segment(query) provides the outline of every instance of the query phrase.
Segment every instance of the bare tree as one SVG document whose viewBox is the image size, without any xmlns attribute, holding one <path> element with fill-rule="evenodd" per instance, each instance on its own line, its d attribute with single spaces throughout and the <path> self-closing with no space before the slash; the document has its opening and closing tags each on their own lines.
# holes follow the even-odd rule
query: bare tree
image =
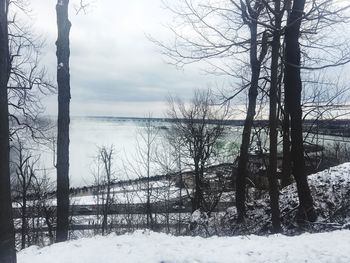
<svg viewBox="0 0 350 263">
<path fill-rule="evenodd" d="M 166 56 L 175 64 L 181 66 L 188 63 L 200 61 L 206 61 L 213 69 L 211 73 L 229 75 L 233 80 L 238 80 L 243 84 L 235 85 L 231 96 L 224 95 L 224 101 L 229 102 L 248 88 L 248 108 L 246 114 L 239 157 L 237 173 L 232 172 L 236 184 L 236 203 L 238 214 L 238 221 L 243 221 L 245 213 L 246 179 L 248 173 L 247 168 L 249 147 L 251 142 L 251 132 L 256 111 L 257 99 L 260 83 L 264 79 L 260 76 L 261 67 L 267 53 L 268 43 L 267 35 L 265 31 L 267 23 L 260 19 L 264 10 L 264 1 L 225 1 L 217 2 L 207 1 L 203 3 L 192 0 L 182 0 L 183 8 L 176 8 L 168 7 L 178 17 L 183 20 L 177 27 L 171 29 L 176 38 L 172 46 L 157 42 L 163 49 Z M 193 37 L 182 31 L 184 25 L 189 26 L 193 32 Z M 233 66 L 232 59 L 237 62 Z M 242 70 L 242 64 L 245 70 Z"/>
<path fill-rule="evenodd" d="M 16 261 L 15 239 L 14 234 L 14 227 L 12 217 L 12 207 L 10 185 L 9 156 L 9 121 L 8 98 L 8 91 L 7 87 L 10 74 L 10 67 L 8 37 L 8 1 L 2 0 L 0 2 L 0 261 L 6 263 L 15 263 Z"/>
<path fill-rule="evenodd" d="M 49 240 L 49 244 L 52 244 L 54 241 L 54 233 L 55 235 L 54 226 L 56 223 L 56 210 L 53 204 L 53 200 L 55 196 L 54 193 L 55 186 L 48 176 L 45 170 L 44 170 L 42 175 L 35 176 L 34 181 L 32 186 L 33 190 L 33 194 L 32 197 L 34 198 L 33 203 L 33 216 L 38 215 L 43 215 L 44 218 L 44 222 L 41 221 L 41 218 L 37 217 L 36 228 L 39 232 L 45 223 L 48 229 L 47 234 Z M 34 236 L 33 239 L 35 244 L 39 244 L 39 237 Z M 43 245 L 48 244 L 45 241 L 46 235 L 40 239 Z M 33 227 L 33 236 L 35 231 L 35 227 Z M 33 219 L 33 225 L 34 223 L 34 217 Z M 40 232 L 43 233 L 43 231 Z"/>
<path fill-rule="evenodd" d="M 254 117 L 256 112 L 256 101 L 258 93 L 261 65 L 266 56 L 267 48 L 267 35 L 263 33 L 261 41 L 261 50 L 259 55 L 258 46 L 258 21 L 264 6 L 263 7 L 262 1 L 245 2 L 241 1 L 242 19 L 248 25 L 250 33 L 250 56 L 251 78 L 249 87 L 248 102 L 248 107 L 244 124 L 242 136 L 242 140 L 238 162 L 237 176 L 236 181 L 236 198 L 237 216 L 238 222 L 243 222 L 245 215 L 246 182 L 247 174 L 248 174 L 247 167 L 249 155 L 248 156 L 249 150 L 250 140 Z"/>
<path fill-rule="evenodd" d="M 339 5 L 332 1 L 325 0 L 321 1 L 310 0 L 303 3 L 304 11 L 300 14 L 298 18 L 290 17 L 296 15 L 292 8 L 293 1 L 284 1 L 285 3 L 288 18 L 285 24 L 285 43 L 287 40 L 287 35 L 291 36 L 290 32 L 295 31 L 295 27 L 300 27 L 298 40 L 293 40 L 298 43 L 300 53 L 299 66 L 286 63 L 285 57 L 283 67 L 293 68 L 291 67 L 299 68 L 299 72 L 302 73 L 304 85 L 303 91 L 307 93 L 313 93 L 308 88 L 308 83 L 316 83 L 320 81 L 319 77 L 311 78 L 309 72 L 305 72 L 318 70 L 324 72 L 331 68 L 344 65 L 350 61 L 349 44 L 347 33 L 343 29 L 343 25 L 348 23 L 350 17 L 345 13 L 349 8 L 349 4 Z M 291 182 L 290 178 L 292 167 L 290 152 L 290 112 L 288 102 L 288 92 L 286 91 L 284 95 L 283 116 L 283 142 L 282 185 L 285 186 Z M 292 20 L 295 21 L 301 25 L 289 24 Z M 307 108 L 305 114 L 311 116 L 306 113 L 310 110 Z M 320 86 L 325 85 L 321 81 Z M 289 29 L 291 25 L 293 29 Z M 300 72 L 303 68 L 304 72 Z M 293 82 L 290 87 L 294 85 Z"/>
<path fill-rule="evenodd" d="M 193 179 L 188 194 L 192 203 L 192 212 L 198 209 L 211 210 L 211 205 L 207 203 L 204 197 L 205 186 L 204 185 L 204 171 L 214 154 L 216 144 L 219 138 L 223 135 L 224 127 L 224 122 L 226 115 L 226 109 L 220 108 L 214 105 L 212 99 L 212 94 L 210 90 L 202 91 L 197 90 L 191 102 L 187 105 L 179 99 L 169 98 L 169 109 L 166 115 L 172 119 L 171 134 L 176 137 L 176 140 L 171 139 L 171 141 L 181 142 L 180 149 L 185 165 L 193 170 Z"/>
<path fill-rule="evenodd" d="M 289 111 L 291 122 L 291 146 L 292 172 L 297 183 L 298 193 L 300 203 L 299 214 L 299 219 L 302 220 L 315 221 L 317 217 L 313 205 L 313 201 L 308 184 L 305 171 L 304 150 L 303 144 L 302 125 L 301 93 L 302 87 L 301 77 L 300 73 L 301 57 L 299 42 L 299 38 L 302 19 L 305 4 L 305 0 L 293 1 L 292 11 L 288 19 L 288 23 L 285 33 L 285 40 L 286 44 L 285 51 L 285 71 L 284 81 L 286 96 L 286 103 Z"/>
<path fill-rule="evenodd" d="M 143 151 L 145 156 L 143 164 L 146 172 L 147 183 L 146 187 L 147 191 L 146 198 L 147 223 L 148 226 L 152 229 L 154 229 L 154 219 L 152 215 L 151 198 L 152 192 L 152 188 L 150 182 L 152 159 L 153 159 L 154 149 L 158 132 L 157 128 L 152 124 L 151 119 L 152 117 L 150 113 L 146 122 L 145 131 L 139 133 L 140 137 L 138 144 L 139 151 Z M 140 143 L 144 144 L 144 148 L 140 145 Z"/>
<path fill-rule="evenodd" d="M 326 69 L 345 64 L 350 61 L 349 42 L 346 38 L 336 37 L 326 43 L 323 41 L 331 31 L 337 31 L 340 37 L 342 32 L 334 30 L 337 24 L 342 24 L 347 18 L 343 11 L 349 9 L 348 5 L 335 4 L 329 0 L 317 1 L 313 0 L 302 1 L 303 11 L 297 10 L 299 16 L 295 18 L 295 11 L 292 7 L 296 1 L 289 0 L 279 1 L 267 1 L 263 0 L 249 1 L 209 1 L 181 0 L 176 2 L 178 6 L 168 4 L 168 8 L 176 15 L 175 22 L 171 29 L 175 37 L 174 42 L 169 45 L 155 41 L 172 63 L 180 67 L 186 64 L 201 61 L 207 62 L 212 68 L 211 73 L 228 75 L 234 79 L 241 79 L 244 85 L 236 85 L 236 89 L 231 96 L 223 95 L 225 101 L 229 101 L 248 88 L 248 103 L 238 164 L 236 190 L 236 201 L 238 217 L 238 221 L 243 221 L 245 214 L 245 205 L 248 150 L 251 143 L 251 134 L 254 118 L 266 102 L 266 98 L 270 97 L 270 161 L 269 170 L 271 202 L 273 209 L 274 227 L 278 230 L 278 189 L 276 176 L 277 164 L 277 144 L 278 116 L 283 115 L 283 159 L 282 168 L 284 185 L 289 184 L 290 172 L 293 168 L 290 156 L 290 137 L 296 138 L 296 129 L 301 129 L 302 125 L 295 126 L 295 109 L 290 108 L 288 89 L 295 86 L 295 79 L 286 86 L 287 79 L 293 79 L 288 76 L 284 77 L 284 83 L 282 83 L 285 67 L 312 70 Z M 287 62 L 290 58 L 290 38 L 297 44 L 301 43 L 299 50 L 303 56 L 303 61 L 297 65 Z M 244 65 L 248 68 L 247 74 L 238 74 L 243 71 L 238 66 Z M 299 99 L 295 92 L 292 97 L 294 101 Z M 299 159 L 304 158 L 299 150 Z M 293 29 L 298 28 L 298 35 Z M 271 60 L 271 67 L 266 64 Z M 283 95 L 287 98 L 282 102 Z M 291 130 L 290 122 L 294 123 Z M 230 62 L 235 59 L 235 63 Z"/>
<path fill-rule="evenodd" d="M 96 220 L 95 224 L 101 226 L 102 235 L 105 235 L 106 233 L 110 233 L 109 225 L 113 226 L 113 222 L 111 219 L 110 213 L 112 205 L 116 203 L 115 192 L 116 190 L 112 188 L 117 181 L 115 167 L 114 169 L 115 163 L 114 164 L 116 152 L 115 152 L 114 146 L 106 147 L 108 146 L 103 146 L 98 148 L 97 155 L 95 158 L 94 169 L 93 171 L 94 179 L 93 193 L 97 207 Z M 100 231 L 98 228 L 96 232 Z"/>
<path fill-rule="evenodd" d="M 70 85 L 69 62 L 70 53 L 69 40 L 69 36 L 71 24 L 68 18 L 68 10 L 69 0 L 58 0 L 56 7 L 58 34 L 57 43 L 56 41 L 57 49 L 57 72 L 58 94 L 58 111 L 57 134 L 57 162 L 56 166 L 57 170 L 57 220 L 56 241 L 59 242 L 68 240 L 69 217 L 69 134 L 70 112 Z"/>
<path fill-rule="evenodd" d="M 113 147 L 108 148 L 106 147 L 102 147 L 99 151 L 99 156 L 102 163 L 103 169 L 103 177 L 102 184 L 103 192 L 102 196 L 103 200 L 103 208 L 102 215 L 103 213 L 102 226 L 102 235 L 104 235 L 107 229 L 108 223 L 108 217 L 110 210 L 110 208 L 113 202 L 111 194 L 111 190 L 112 184 L 114 181 L 114 174 L 112 170 L 112 164 L 114 156 L 114 151 Z"/>
<path fill-rule="evenodd" d="M 132 161 L 128 160 L 128 167 L 126 170 L 126 174 L 132 174 L 133 179 L 136 175 L 139 179 L 139 185 L 135 186 L 137 187 L 136 194 L 140 201 L 140 202 L 145 203 L 146 219 L 146 224 L 149 229 L 154 229 L 155 221 L 155 217 L 152 211 L 153 183 L 151 182 L 151 178 L 155 173 L 156 170 L 155 167 L 157 164 L 155 159 L 157 139 L 158 139 L 159 128 L 155 126 L 152 119 L 152 115 L 150 112 L 146 117 L 144 125 L 140 126 L 136 132 L 136 151 Z M 145 195 L 142 193 L 146 192 Z"/>
<path fill-rule="evenodd" d="M 157 197 L 157 200 L 163 202 L 165 207 L 165 212 L 164 216 L 168 233 L 170 233 L 170 227 L 171 213 L 173 208 L 171 205 L 171 200 L 172 202 L 179 191 L 177 205 L 180 206 L 182 205 L 182 181 L 181 166 L 178 154 L 180 153 L 173 147 L 179 144 L 169 143 L 169 140 L 163 140 L 159 143 L 157 143 L 155 154 L 155 161 L 159 167 L 159 174 L 160 174 L 166 177 L 161 181 Z M 181 229 L 181 213 L 179 213 L 177 218 L 178 224 L 177 233 L 180 233 Z M 174 174 L 178 174 L 179 180 L 180 181 L 174 180 Z M 164 135 L 165 135 L 167 139 L 170 139 L 166 131 Z M 175 186 L 180 187 L 176 190 Z"/>
<path fill-rule="evenodd" d="M 279 77 L 280 73 L 280 64 L 279 62 L 281 46 L 281 26 L 285 8 L 281 6 L 281 0 L 276 0 L 274 3 L 274 9 L 266 8 L 269 10 L 273 10 L 273 19 L 272 24 L 274 28 L 272 32 L 271 55 L 271 64 L 270 73 L 271 77 L 269 95 L 270 100 L 269 109 L 269 135 L 270 147 L 268 176 L 269 178 L 269 186 L 271 205 L 272 223 L 274 232 L 281 232 L 279 202 L 279 192 L 277 178 L 277 164 L 278 122 L 277 110 L 278 100 L 278 92 L 280 89 Z"/>
<path fill-rule="evenodd" d="M 31 18 L 31 12 L 29 2 L 21 0 L 8 1 L 10 11 L 9 25 L 8 26 L 9 34 L 10 71 L 8 86 L 10 133 L 11 138 L 18 132 L 27 133 L 32 140 L 43 142 L 41 140 L 46 138 L 45 132 L 52 126 L 40 116 L 44 112 L 44 108 L 41 102 L 42 97 L 54 92 L 55 88 L 48 78 L 47 73 L 40 60 L 41 56 L 41 52 L 44 44 L 40 37 L 35 34 L 33 28 L 23 21 L 26 18 Z M 22 19 L 17 18 L 22 17 Z"/>
<path fill-rule="evenodd" d="M 28 212 L 28 200 L 29 196 L 33 194 L 33 185 L 36 177 L 35 173 L 35 166 L 39 159 L 35 159 L 28 149 L 25 149 L 24 143 L 17 137 L 16 145 L 12 147 L 14 153 L 15 179 L 14 185 L 13 187 L 16 194 L 16 199 L 19 199 L 18 202 L 20 204 L 21 210 L 21 249 L 24 249 L 26 246 L 26 241 L 28 237 L 28 227 L 29 229 L 28 220 L 29 215 Z M 33 211 L 33 209 L 30 210 Z"/>
<path fill-rule="evenodd" d="M 3 51 L 7 48 L 7 53 L 1 56 L 7 64 L 7 73 L 6 84 L 7 88 L 6 95 L 0 97 L 7 100 L 7 111 L 0 111 L 8 114 L 8 125 L 2 126 L 4 129 L 9 128 L 7 132 L 12 139 L 18 131 L 25 130 L 29 131 L 33 138 L 37 138 L 38 134 L 43 132 L 42 125 L 38 121 L 38 115 L 41 111 L 39 95 L 53 90 L 53 86 L 45 79 L 45 70 L 39 67 L 39 50 L 42 44 L 37 42 L 30 33 L 29 27 L 26 27 L 16 20 L 16 12 L 19 10 L 26 14 L 26 3 L 19 1 L 3 1 L 0 8 L 5 12 L 6 20 L 6 31 L 4 26 L 2 29 L 3 35 L 8 34 L 1 45 Z M 9 147 L 0 147 L 5 151 Z M 6 157 L 6 154 L 1 154 L 2 157 Z M 9 15 L 13 16 L 8 20 Z M 9 11 L 11 5 L 11 15 Z"/>
</svg>

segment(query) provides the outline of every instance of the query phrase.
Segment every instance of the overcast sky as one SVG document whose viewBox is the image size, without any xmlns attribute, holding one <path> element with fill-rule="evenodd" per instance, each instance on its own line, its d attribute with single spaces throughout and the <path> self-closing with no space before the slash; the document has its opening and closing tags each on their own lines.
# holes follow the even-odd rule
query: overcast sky
<svg viewBox="0 0 350 263">
<path fill-rule="evenodd" d="M 187 66 L 182 70 L 177 69 L 172 65 L 166 64 L 166 59 L 160 52 L 159 48 L 147 38 L 147 34 L 160 41 L 170 42 L 174 37 L 167 25 L 172 24 L 174 16 L 170 11 L 165 9 L 161 0 L 84 0 L 90 3 L 86 14 L 82 13 L 76 16 L 75 7 L 81 0 L 70 0 L 70 18 L 72 25 L 70 37 L 71 43 L 71 115 L 144 116 L 150 112 L 155 116 L 163 117 L 166 106 L 165 100 L 169 94 L 187 99 L 191 97 L 194 89 L 228 85 L 232 80 L 206 74 L 204 64 L 195 64 Z M 56 0 L 31 0 L 32 17 L 31 21 L 36 32 L 46 39 L 46 45 L 44 49 L 42 63 L 47 69 L 52 79 L 56 82 L 56 48 L 55 43 L 57 36 L 56 15 L 55 10 Z M 57 110 L 56 95 L 45 100 L 48 114 L 55 114 Z M 333 70 L 340 73 L 339 67 Z M 348 72 L 350 65 L 346 70 L 340 72 Z"/>
<path fill-rule="evenodd" d="M 166 96 L 170 93 L 186 98 L 190 97 L 195 88 L 205 88 L 217 84 L 217 79 L 204 73 L 202 65 L 193 65 L 180 70 L 166 63 L 157 46 L 145 36 L 149 35 L 160 40 L 170 40 L 172 36 L 166 25 L 172 22 L 172 14 L 163 8 L 161 0 L 93 0 L 86 14 L 82 13 L 76 16 L 74 6 L 81 0 L 70 0 L 70 19 L 72 23 L 71 35 L 71 90 L 72 96 L 71 105 L 72 115 L 144 116 L 150 111 L 156 116 L 163 116 Z M 55 43 L 57 36 L 55 6 L 56 0 L 32 0 L 33 21 L 35 30 L 45 38 L 46 42 L 42 61 L 55 81 L 56 60 L 55 53 Z M 56 97 L 52 96 L 44 101 L 47 106 L 47 113 L 56 114 Z"/>
</svg>

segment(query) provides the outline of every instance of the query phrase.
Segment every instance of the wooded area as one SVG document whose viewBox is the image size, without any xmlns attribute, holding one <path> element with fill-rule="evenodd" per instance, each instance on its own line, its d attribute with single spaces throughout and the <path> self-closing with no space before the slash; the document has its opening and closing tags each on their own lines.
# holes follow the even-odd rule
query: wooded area
<svg viewBox="0 0 350 263">
<path fill-rule="evenodd" d="M 71 97 L 70 66 L 70 37 L 69 0 L 56 0 L 57 29 L 56 53 L 57 61 L 57 85 L 51 82 L 40 59 L 43 42 L 21 20 L 17 20 L 17 13 L 28 13 L 28 2 L 0 0 L 0 262 L 16 263 L 16 249 L 23 249 L 31 245 L 45 245 L 70 239 L 78 236 L 127 232 L 140 228 L 180 235 L 226 235 L 279 233 L 294 234 L 310 229 L 315 232 L 344 226 L 349 215 L 350 194 L 340 187 L 335 199 L 340 202 L 326 209 L 318 206 L 329 193 L 309 186 L 308 176 L 341 163 L 350 161 L 350 145 L 337 143 L 337 136 L 349 137 L 348 115 L 349 88 L 344 75 L 337 76 L 334 71 L 350 62 L 350 38 L 341 28 L 348 27 L 350 5 L 331 0 L 235 0 L 215 1 L 179 0 L 165 2 L 165 7 L 174 17 L 174 23 L 168 26 L 174 40 L 166 43 L 156 36 L 148 38 L 159 49 L 168 63 L 184 69 L 190 64 L 206 65 L 206 70 L 214 76 L 225 76 L 231 81 L 226 88 L 204 87 L 194 90 L 191 100 L 169 95 L 165 117 L 156 123 L 151 113 L 145 112 L 139 132 L 135 136 L 135 156 L 126 158 L 116 145 L 98 145 L 91 171 L 95 183 L 78 188 L 70 187 L 70 101 Z M 55 157 L 56 179 L 52 180 L 47 170 L 40 167 L 41 156 L 35 154 L 29 142 L 35 142 L 50 149 Z M 57 95 L 58 104 L 57 125 L 52 123 L 43 113 L 42 98 L 49 94 Z M 239 127 L 239 144 L 230 142 L 235 126 Z M 77 14 L 89 8 L 89 2 L 78 1 Z M 322 143 L 318 137 L 323 134 L 329 135 L 333 144 Z M 319 217 L 325 220 L 322 228 L 316 225 Z M 117 168 L 117 160 L 123 159 L 123 166 Z M 296 193 L 297 199 L 285 197 Z M 233 123 L 242 118 L 237 126 Z"/>
</svg>

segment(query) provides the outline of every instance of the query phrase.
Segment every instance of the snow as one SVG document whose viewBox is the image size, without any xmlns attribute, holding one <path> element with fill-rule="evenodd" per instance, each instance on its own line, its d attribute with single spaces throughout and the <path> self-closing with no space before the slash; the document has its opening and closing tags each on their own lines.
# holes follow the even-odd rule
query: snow
<svg viewBox="0 0 350 263">
<path fill-rule="evenodd" d="M 320 232 L 345 228 L 350 225 L 350 163 L 344 163 L 308 176 L 308 180 L 318 218 L 317 222 L 308 224 L 307 231 L 312 232 Z M 232 227 L 236 221 L 237 213 L 235 207 L 229 208 L 223 216 L 221 214 L 213 216 L 204 225 L 202 230 L 197 227 L 197 233 L 201 234 L 203 233 L 211 235 L 216 233 L 219 225 L 219 235 L 266 234 L 271 232 L 271 212 L 269 208 L 270 199 L 268 193 L 264 193 L 260 197 L 256 198 L 250 197 L 247 201 L 247 218 L 245 224 L 238 227 Z M 285 234 L 294 235 L 305 231 L 305 229 L 296 225 L 295 220 L 298 204 L 298 196 L 296 184 L 294 183 L 280 190 L 280 206 L 282 221 L 282 227 Z M 232 191 L 231 196 L 235 195 Z"/>
<path fill-rule="evenodd" d="M 48 247 L 40 248 L 33 246 L 19 252 L 18 257 L 18 263 L 81 263 L 115 262 L 132 263 L 153 263 L 160 262 L 169 263 L 184 262 L 213 263 L 218 262 L 222 263 L 229 262 L 305 262 L 313 263 L 332 262 L 350 262 L 350 230 L 342 230 L 327 233 L 307 234 L 291 237 L 281 235 L 261 236 L 214 237 L 209 238 L 173 236 L 164 234 L 145 231 L 137 231 L 132 234 L 118 236 L 113 234 L 105 237 L 99 236 L 55 244 Z"/>
<path fill-rule="evenodd" d="M 312 175 L 308 176 L 308 180 L 315 207 L 318 212 L 318 219 L 316 223 L 334 223 L 345 224 L 349 223 L 350 217 L 349 203 L 350 199 L 350 163 L 343 163 Z M 297 204 L 297 192 L 296 185 L 292 184 L 282 190 L 282 193 L 280 197 L 281 201 L 281 209 L 283 210 L 292 204 Z"/>
<path fill-rule="evenodd" d="M 218 213 L 215 217 L 207 218 L 199 211 L 194 211 L 190 220 L 199 224 L 197 232 L 191 233 L 200 233 L 202 224 L 205 228 L 205 235 L 212 235 L 216 233 L 222 235 L 248 234 L 233 237 L 215 236 L 207 238 L 188 236 L 176 236 L 140 230 L 131 234 L 119 235 L 113 234 L 104 237 L 98 236 L 61 243 L 42 248 L 33 246 L 18 252 L 18 263 L 68 263 L 129 262 L 161 262 L 168 263 L 185 262 L 210 263 L 221 262 L 321 262 L 350 262 L 350 208 L 350 163 L 345 163 L 308 176 L 308 179 L 316 208 L 319 216 L 318 221 L 303 228 L 293 224 L 295 211 L 294 207 L 298 204 L 295 183 L 281 190 L 280 203 L 284 233 L 289 235 L 261 235 L 270 231 L 265 226 L 270 219 L 268 194 L 264 194 L 260 199 L 248 200 L 246 225 L 237 232 L 234 227 L 236 211 L 235 207 L 228 208 L 226 213 Z M 312 232 L 328 231 L 332 229 L 338 229 L 332 232 L 298 234 L 305 231 Z M 87 197 L 83 196 L 80 202 L 92 202 Z M 90 217 L 81 217 L 81 221 L 89 221 Z M 115 187 L 116 195 L 119 189 Z M 257 232 L 260 236 L 251 234 Z"/>
</svg>

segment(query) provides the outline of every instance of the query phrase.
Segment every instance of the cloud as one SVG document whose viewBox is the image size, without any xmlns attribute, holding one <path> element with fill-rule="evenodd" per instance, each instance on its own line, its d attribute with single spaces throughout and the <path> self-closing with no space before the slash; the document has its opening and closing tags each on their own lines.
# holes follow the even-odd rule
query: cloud
<svg viewBox="0 0 350 263">
<path fill-rule="evenodd" d="M 131 116 L 143 110 L 145 103 L 158 105 L 169 93 L 186 98 L 190 97 L 195 88 L 205 88 L 215 81 L 213 77 L 202 73 L 203 65 L 191 65 L 183 71 L 177 70 L 174 66 L 166 64 L 162 56 L 155 45 L 149 41 L 145 35 L 149 34 L 161 40 L 171 37 L 168 30 L 161 25 L 170 23 L 170 16 L 161 6 L 161 0 L 149 0 L 145 1 L 133 0 L 126 1 L 106 0 L 95 0 L 86 14 L 75 15 L 73 7 L 75 2 L 71 1 L 70 19 L 72 23 L 71 34 L 71 67 L 72 113 L 78 115 L 87 112 L 86 105 L 94 105 L 96 112 L 101 112 L 108 115 L 105 109 L 101 109 L 96 107 L 106 107 L 114 102 L 124 106 L 123 114 L 127 114 L 128 109 Z M 45 36 L 47 44 L 43 61 L 51 75 L 55 77 L 56 71 L 55 42 L 56 38 L 55 1 L 32 0 L 32 7 L 35 19 L 34 24 L 36 31 Z M 121 107 L 109 107 L 110 111 L 109 115 L 121 114 Z M 50 98 L 48 113 L 55 113 L 54 98 Z M 90 109 L 88 115 L 93 115 Z M 128 105 L 133 105 L 131 109 Z"/>
</svg>

